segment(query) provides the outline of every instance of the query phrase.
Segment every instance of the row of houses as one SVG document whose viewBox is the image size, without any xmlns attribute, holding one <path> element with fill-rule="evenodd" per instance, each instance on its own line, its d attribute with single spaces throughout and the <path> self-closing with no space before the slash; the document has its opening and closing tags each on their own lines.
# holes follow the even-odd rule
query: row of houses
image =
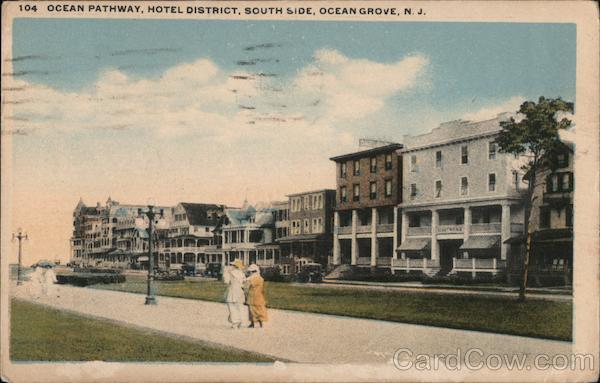
<svg viewBox="0 0 600 383">
<path fill-rule="evenodd" d="M 493 119 L 477 122 L 459 120 L 444 123 L 427 134 L 403 136 L 402 143 L 391 143 L 331 158 L 336 167 L 336 188 L 291 194 L 287 200 L 253 206 L 245 202 L 240 209 L 211 204 L 181 203 L 174 207 L 160 207 L 168 226 L 159 237 L 155 259 L 160 267 L 190 263 L 200 269 L 212 262 L 226 264 L 237 258 L 263 266 L 279 266 L 284 273 L 296 273 L 304 263 L 315 262 L 331 268 L 340 265 L 385 269 L 395 272 L 420 272 L 430 275 L 465 273 L 493 275 L 518 268 L 522 251 L 525 213 L 522 200 L 527 189 L 526 175 L 522 173 L 523 158 L 500 152 L 495 140 L 501 129 L 499 123 L 509 115 L 502 114 Z M 135 225 L 138 205 L 121 205 L 109 199 L 105 206 L 87 207 L 80 201 L 75 210 L 71 261 L 96 266 L 105 264 L 134 267 L 147 250 L 147 233 Z M 572 148 L 566 144 L 556 171 L 545 170 L 540 176 L 532 223 L 536 229 L 533 263 L 539 271 L 559 271 L 569 275 L 572 262 L 573 168 Z"/>
</svg>

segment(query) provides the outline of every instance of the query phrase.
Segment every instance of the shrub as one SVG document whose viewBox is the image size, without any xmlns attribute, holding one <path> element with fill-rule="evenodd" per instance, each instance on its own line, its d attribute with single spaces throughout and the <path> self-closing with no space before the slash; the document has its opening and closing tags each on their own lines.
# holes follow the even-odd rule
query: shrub
<svg viewBox="0 0 600 383">
<path fill-rule="evenodd" d="M 502 274 L 493 275 L 490 273 L 482 273 L 474 277 L 469 273 L 458 274 L 441 276 L 423 276 L 422 283 L 425 284 L 440 284 L 463 285 L 470 285 L 490 283 L 491 284 L 502 284 L 506 283 L 506 276 Z"/>
<path fill-rule="evenodd" d="M 77 273 L 75 274 L 71 274 L 57 275 L 57 280 L 59 284 L 68 284 L 77 286 L 82 287 L 97 284 L 124 283 L 126 280 L 125 276 L 121 274 L 109 273 L 102 274 L 100 273 Z"/>
</svg>

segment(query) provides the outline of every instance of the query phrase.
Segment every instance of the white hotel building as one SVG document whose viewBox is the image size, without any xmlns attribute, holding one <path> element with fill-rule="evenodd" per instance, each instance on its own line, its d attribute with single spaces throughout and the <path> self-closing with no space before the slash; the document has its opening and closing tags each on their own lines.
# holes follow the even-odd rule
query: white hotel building
<svg viewBox="0 0 600 383">
<path fill-rule="evenodd" d="M 507 115 L 499 115 L 495 119 L 478 122 L 457 120 L 445 123 L 428 133 L 414 136 L 406 135 L 403 141 L 404 147 L 399 150 L 403 158 L 402 202 L 399 206 L 402 218 L 401 239 L 392 267 L 394 272 L 421 271 L 429 275 L 440 274 L 468 273 L 474 276 L 482 273 L 495 274 L 505 269 L 511 252 L 510 238 L 522 235 L 524 215 L 520 195 L 527 190 L 520 171 L 521 161 L 513 155 L 500 153 L 494 141 L 501 129 L 499 121 Z"/>
</svg>

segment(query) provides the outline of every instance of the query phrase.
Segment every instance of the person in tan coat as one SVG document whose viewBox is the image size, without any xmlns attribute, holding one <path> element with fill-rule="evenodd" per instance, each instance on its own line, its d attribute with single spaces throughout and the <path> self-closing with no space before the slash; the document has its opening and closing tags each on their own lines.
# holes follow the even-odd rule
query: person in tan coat
<svg viewBox="0 0 600 383">
<path fill-rule="evenodd" d="M 249 274 L 246 281 L 247 297 L 246 301 L 249 308 L 250 319 L 251 323 L 249 327 L 254 327 L 258 323 L 259 327 L 264 327 L 264 322 L 268 321 L 268 316 L 266 306 L 266 302 L 264 294 L 264 280 L 261 276 L 259 267 L 254 264 L 249 266 L 247 270 Z"/>
</svg>

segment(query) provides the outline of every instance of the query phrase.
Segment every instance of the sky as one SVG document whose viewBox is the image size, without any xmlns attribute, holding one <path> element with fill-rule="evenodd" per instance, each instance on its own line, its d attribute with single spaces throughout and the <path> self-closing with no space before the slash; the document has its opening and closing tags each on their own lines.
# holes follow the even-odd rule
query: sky
<svg viewBox="0 0 600 383">
<path fill-rule="evenodd" d="M 290 193 L 335 187 L 335 166 L 329 157 L 357 150 L 359 137 L 401 142 L 404 135 L 428 132 L 442 122 L 456 119 L 483 120 L 505 111 L 515 111 L 524 100 L 536 100 L 540 95 L 575 101 L 576 28 L 571 24 L 357 22 L 55 19 L 15 19 L 13 29 L 12 72 L 3 74 L 3 98 L 11 111 L 3 123 L 2 135 L 11 135 L 13 159 L 13 232 L 20 226 L 30 235 L 23 252 L 25 265 L 40 259 L 68 259 L 73 209 L 81 197 L 87 205 L 103 204 L 109 196 L 123 203 L 147 203 L 150 199 L 161 205 L 174 205 L 180 202 L 208 202 L 239 206 L 247 199 L 252 202 L 282 200 Z"/>
</svg>

